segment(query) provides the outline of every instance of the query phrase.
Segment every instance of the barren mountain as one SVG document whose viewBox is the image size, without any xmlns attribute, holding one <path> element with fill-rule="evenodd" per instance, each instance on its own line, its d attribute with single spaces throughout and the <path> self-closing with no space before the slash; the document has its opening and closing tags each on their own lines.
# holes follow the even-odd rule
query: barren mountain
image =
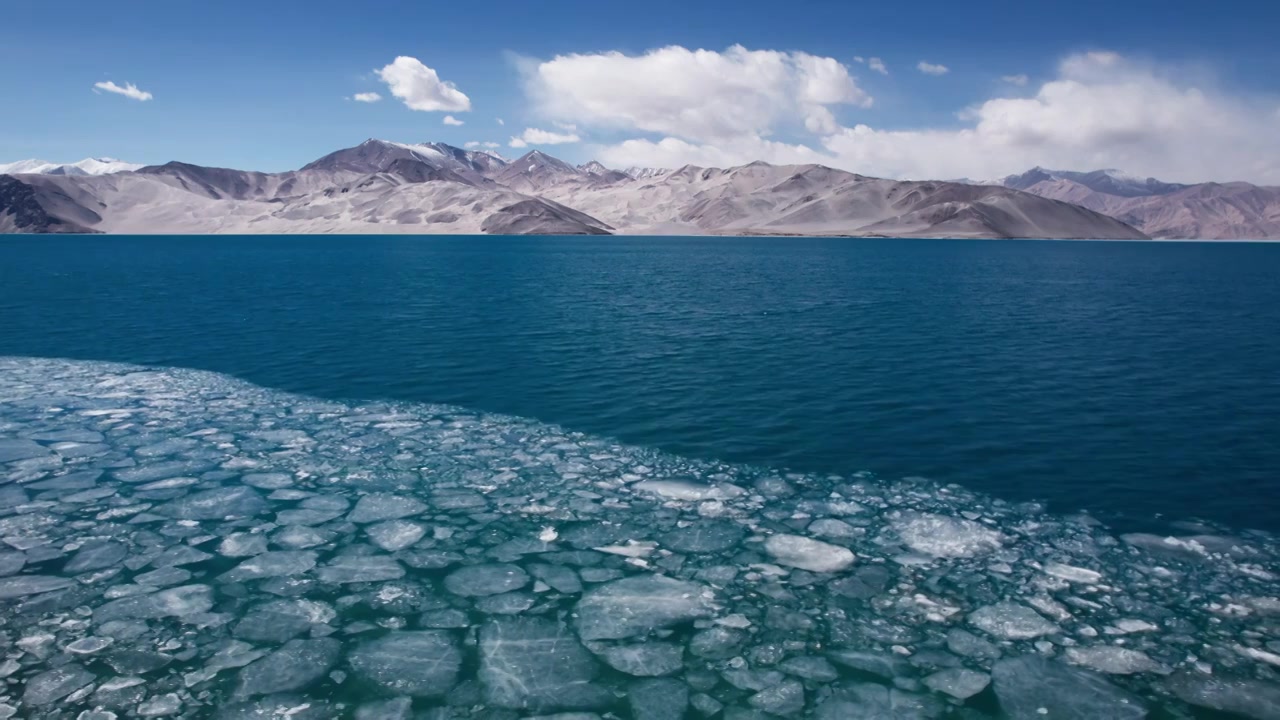
<svg viewBox="0 0 1280 720">
<path fill-rule="evenodd" d="M 865 177 L 817 165 L 776 166 L 760 162 L 727 169 L 688 166 L 653 178 L 587 189 L 567 182 L 543 192 L 543 196 L 584 211 L 630 233 L 826 235 L 933 237 L 1140 238 L 1144 235 L 1119 222 L 1083 208 L 1004 188 L 937 182 L 903 182 Z"/>
<path fill-rule="evenodd" d="M 1001 179 L 1000 184 L 1040 196 L 1065 201 L 1111 216 L 1135 227 L 1152 237 L 1175 239 L 1280 239 L 1280 187 L 1262 187 L 1243 182 L 1184 185 L 1161 182 L 1153 178 L 1139 179 L 1112 170 L 1081 173 L 1047 170 L 1036 168 L 1026 173 Z"/>
<path fill-rule="evenodd" d="M 686 167 L 673 171 L 634 170 L 629 175 L 593 162 L 577 167 L 537 150 L 509 163 L 489 153 L 468 151 L 441 144 L 408 144 L 372 140 L 325 156 L 293 172 L 265 173 L 173 163 L 100 176 L 13 174 L 0 195 L 0 227 L 11 232 L 90 231 L 120 233 L 282 233 L 373 232 L 546 234 L 659 233 L 955 237 L 1140 238 L 1144 236 L 1127 225 L 1084 208 L 1008 188 L 941 182 L 901 182 L 865 177 L 817 165 L 775 166 L 760 162 L 729 169 Z"/>
</svg>

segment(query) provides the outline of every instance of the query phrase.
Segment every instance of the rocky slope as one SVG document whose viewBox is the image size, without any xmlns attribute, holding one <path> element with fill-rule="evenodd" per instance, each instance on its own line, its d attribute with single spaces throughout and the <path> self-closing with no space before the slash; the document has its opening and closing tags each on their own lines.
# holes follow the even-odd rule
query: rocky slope
<svg viewBox="0 0 1280 720">
<path fill-rule="evenodd" d="M 901 182 L 866 177 L 817 165 L 775 166 L 760 162 L 728 169 L 687 167 L 672 171 L 614 171 L 594 162 L 577 167 L 536 150 L 510 163 L 489 153 L 468 151 L 442 144 L 408 144 L 372 140 L 325 156 L 294 172 L 264 173 L 174 163 L 97 176 L 13 174 L 0 208 L 8 232 L 91 231 L 114 233 L 404 233 L 599 234 L 603 233 L 825 235 L 930 237 L 1143 238 L 1134 228 L 1086 208 L 1009 188 L 942 182 Z"/>
<path fill-rule="evenodd" d="M 1113 217 L 1131 225 L 1152 237 L 1174 239 L 1280 239 L 1280 187 L 1262 187 L 1243 182 L 1194 184 L 1190 185 L 1165 183 L 1152 178 L 1139 179 L 1111 170 L 1077 173 L 1036 168 L 1026 173 L 1001 179 L 999 184 L 1039 196 L 1069 202 Z"/>
</svg>

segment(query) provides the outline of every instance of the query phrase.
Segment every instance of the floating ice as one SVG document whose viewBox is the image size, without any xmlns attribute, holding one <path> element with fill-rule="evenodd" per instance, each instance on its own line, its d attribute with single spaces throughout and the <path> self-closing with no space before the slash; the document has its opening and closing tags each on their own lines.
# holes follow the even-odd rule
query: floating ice
<svg viewBox="0 0 1280 720">
<path fill-rule="evenodd" d="M 108 717 L 261 718 L 555 717 L 559 720 L 640 717 L 968 719 L 1179 717 L 1218 712 L 1253 719 L 1278 717 L 1280 543 L 1272 536 L 1198 524 L 1172 534 L 1115 536 L 1097 520 L 1053 515 L 925 481 L 811 475 L 674 457 L 534 422 L 441 406 L 332 402 L 277 393 L 208 373 L 79 362 L 0 358 L 0 495 L 0 616 L 9 650 L 0 661 L 0 717 L 104 719 Z"/>
<path fill-rule="evenodd" d="M 416 499 L 390 494 L 372 494 L 361 497 L 349 514 L 347 518 L 352 523 L 367 523 L 398 519 L 419 514 L 426 509 L 426 505 Z"/>
<path fill-rule="evenodd" d="M 550 619 L 534 618 L 493 619 L 480 628 L 480 679 L 484 686 L 485 700 L 494 707 L 540 711 L 602 708 L 613 702 L 613 696 L 604 688 L 591 683 L 599 671 L 595 660 L 564 625 Z"/>
<path fill-rule="evenodd" d="M 675 644 L 659 642 L 607 647 L 600 654 L 606 663 L 620 672 L 640 677 L 651 677 L 672 674 L 683 667 L 683 647 Z"/>
<path fill-rule="evenodd" d="M 1030 639 L 1059 632 L 1059 627 L 1028 607 L 1014 602 L 1001 602 L 993 605 L 983 607 L 976 610 L 968 616 L 968 622 L 975 627 L 1001 639 L 1016 640 Z"/>
<path fill-rule="evenodd" d="M 437 631 L 391 632 L 377 639 L 361 643 L 350 653 L 349 662 L 356 676 L 390 693 L 418 697 L 430 697 L 441 696 L 450 690 L 456 682 L 462 658 L 456 646 L 447 634 Z"/>
<path fill-rule="evenodd" d="M 930 513 L 911 512 L 892 522 L 891 526 L 906 545 L 916 551 L 941 558 L 963 558 L 998 549 L 1003 539 L 1000 533 L 974 521 Z"/>
<path fill-rule="evenodd" d="M 587 592 L 576 606 L 578 633 L 585 640 L 620 639 L 640 636 L 682 622 L 712 615 L 712 607 L 707 595 L 709 591 L 703 586 L 658 575 L 640 575 L 617 580 Z"/>
<path fill-rule="evenodd" d="M 395 552 L 409 547 L 415 544 L 425 535 L 426 529 L 420 525 L 412 522 L 401 520 L 390 520 L 367 526 L 366 532 L 374 544 L 389 552 Z"/>
<path fill-rule="evenodd" d="M 800 536 L 785 534 L 777 534 L 769 537 L 765 543 L 765 550 L 781 564 L 814 572 L 824 572 L 831 573 L 844 570 L 855 562 L 855 555 L 846 548 Z"/>
<path fill-rule="evenodd" d="M 995 663 L 992 676 L 1001 707 L 1011 720 L 1036 720 L 1040 718 L 1082 720 L 1137 720 L 1147 717 L 1148 711 L 1143 700 L 1097 675 L 1073 669 L 1059 662 L 1031 656 L 1024 656 Z"/>
<path fill-rule="evenodd" d="M 529 576 L 519 566 L 508 564 L 486 564 L 469 566 L 458 569 L 445 578 L 444 585 L 452 593 L 464 596 L 483 596 L 494 595 L 520 589 L 528 584 Z"/>
</svg>

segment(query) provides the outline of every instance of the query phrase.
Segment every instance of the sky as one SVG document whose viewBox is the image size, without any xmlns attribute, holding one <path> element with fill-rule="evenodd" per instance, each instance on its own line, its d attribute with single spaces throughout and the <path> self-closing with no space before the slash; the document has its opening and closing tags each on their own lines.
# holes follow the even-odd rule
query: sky
<svg viewBox="0 0 1280 720">
<path fill-rule="evenodd" d="M 197 2 L 184 0 L 0 0 L 0 163 L 31 158 L 60 162 L 107 156 L 149 165 L 172 161 L 267 171 L 293 170 L 329 152 L 373 138 L 484 148 L 511 158 L 536 148 L 578 164 L 595 158 L 612 167 L 816 162 L 876 177 L 989 180 L 1037 166 L 1075 170 L 1110 168 L 1171 181 L 1241 180 L 1280 185 L 1280 3 L 1233 0 L 1076 0 L 1070 4 L 996 0 L 891 2 L 719 0 L 418 2 L 299 0 Z"/>
</svg>

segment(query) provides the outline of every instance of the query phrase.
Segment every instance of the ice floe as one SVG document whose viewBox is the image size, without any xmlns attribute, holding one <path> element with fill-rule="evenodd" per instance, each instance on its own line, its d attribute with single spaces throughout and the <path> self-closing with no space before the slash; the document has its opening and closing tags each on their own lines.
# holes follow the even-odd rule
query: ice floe
<svg viewBox="0 0 1280 720">
<path fill-rule="evenodd" d="M 0 717 L 98 719 L 136 717 L 408 719 L 781 718 L 1188 718 L 1212 711 L 1255 720 L 1280 718 L 1280 543 L 1267 534 L 1204 525 L 1122 535 L 1085 516 L 1064 517 L 922 480 L 816 475 L 679 458 L 531 421 L 433 405 L 334 402 L 270 391 L 212 373 L 73 361 L 0 357 Z"/>
</svg>

